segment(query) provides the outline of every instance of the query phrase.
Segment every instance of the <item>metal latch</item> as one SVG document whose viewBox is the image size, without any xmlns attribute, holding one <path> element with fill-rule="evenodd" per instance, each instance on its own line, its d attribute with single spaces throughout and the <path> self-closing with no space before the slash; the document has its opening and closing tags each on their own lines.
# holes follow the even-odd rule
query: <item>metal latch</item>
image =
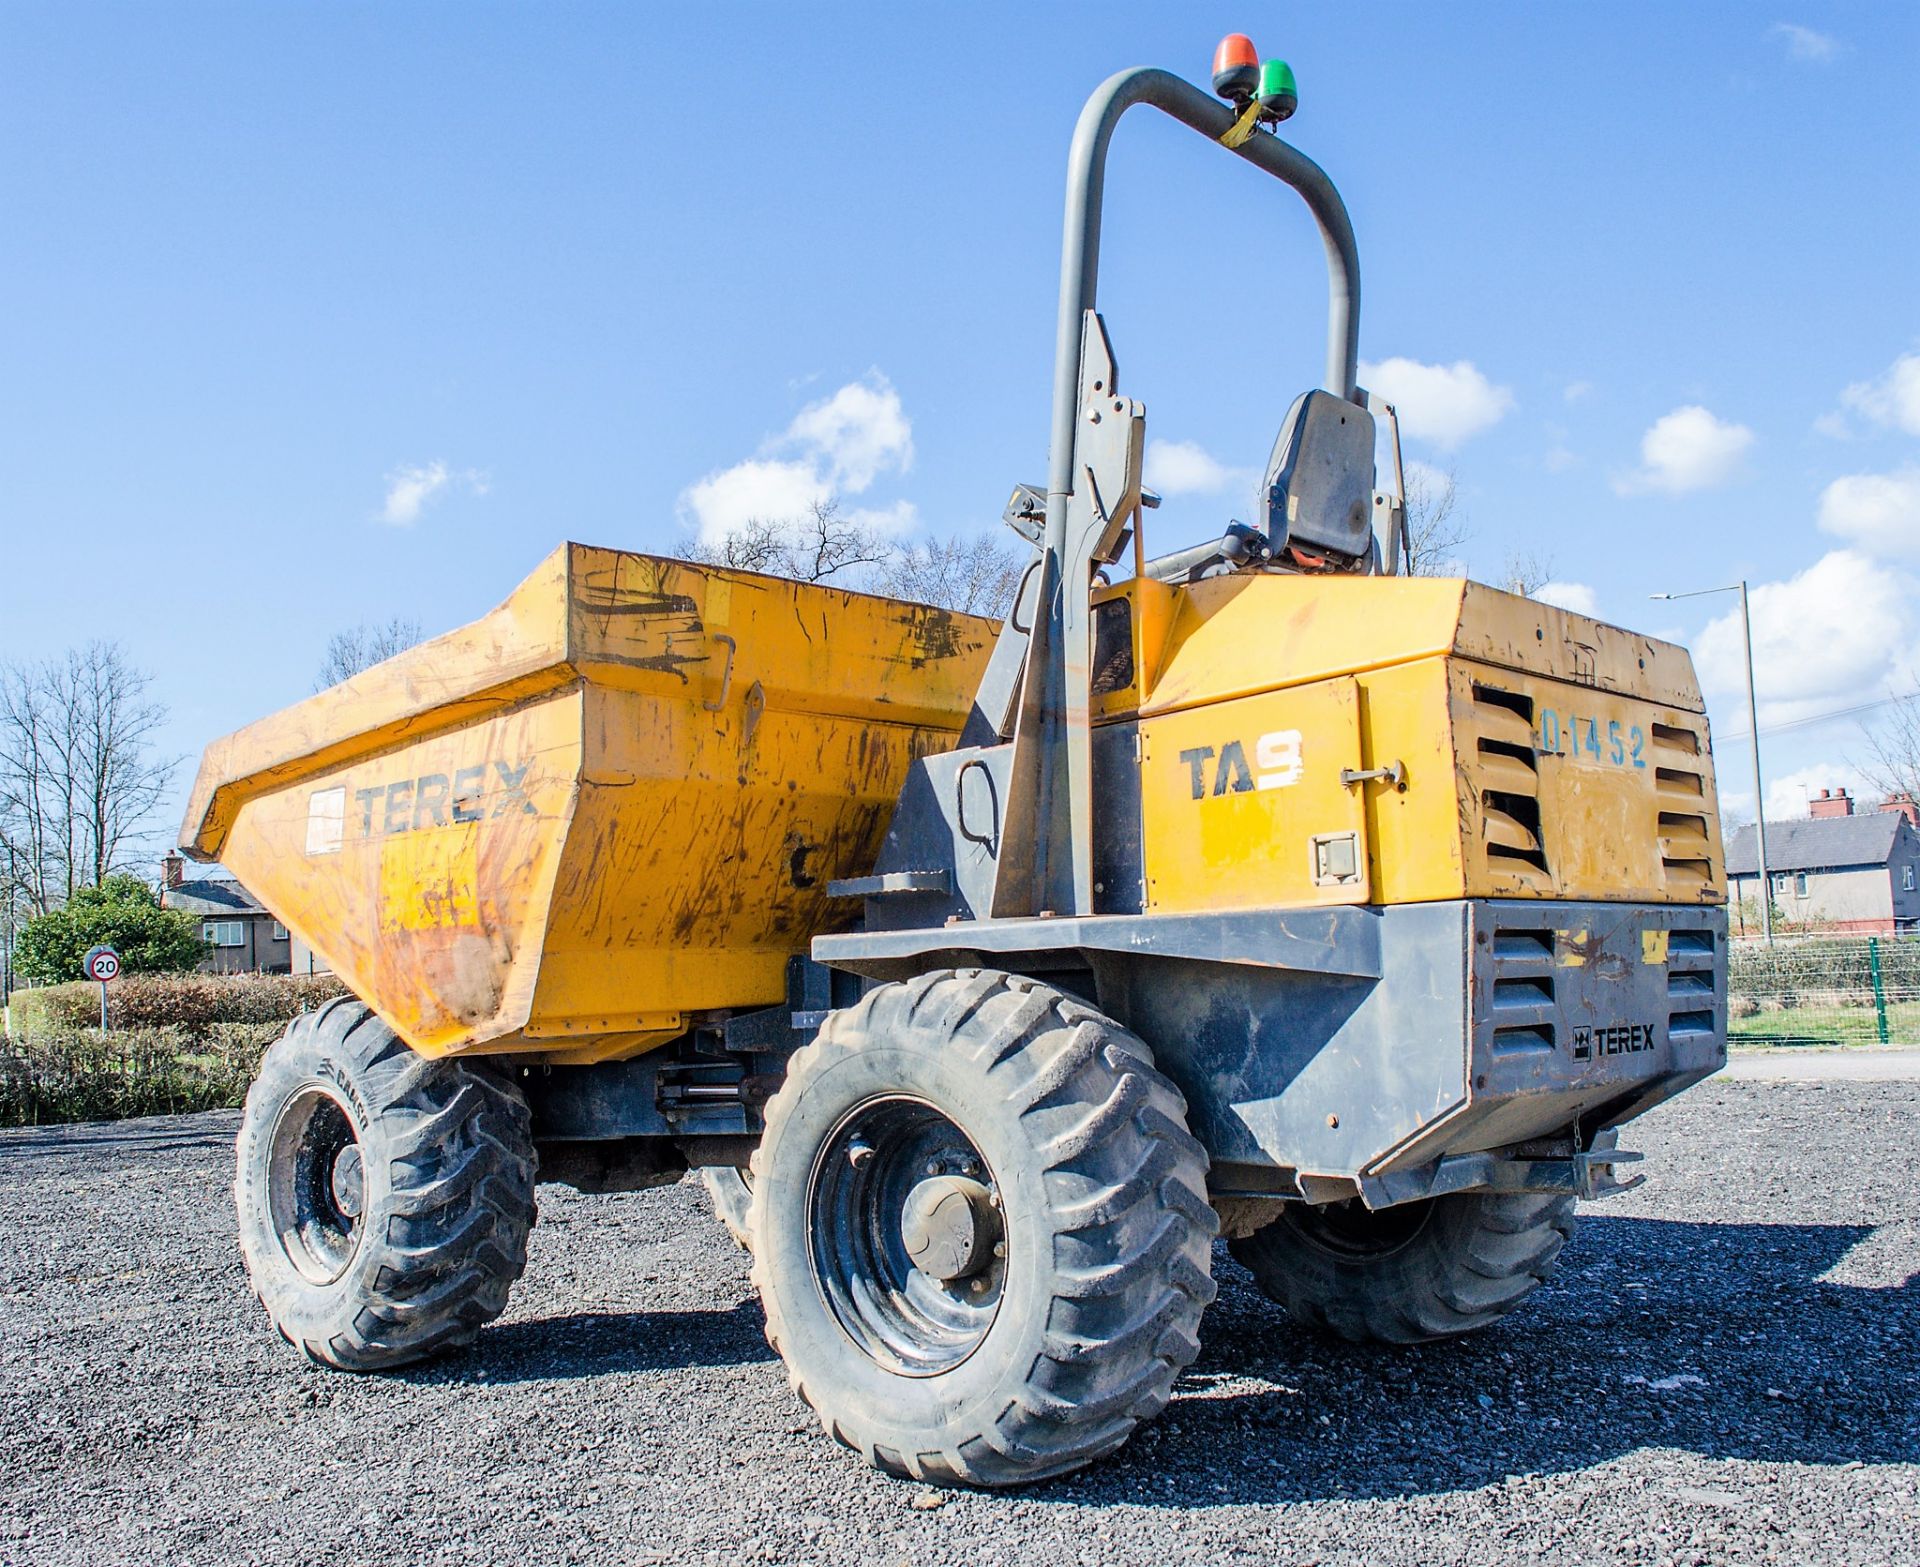
<svg viewBox="0 0 1920 1567">
<path fill-rule="evenodd" d="M 1343 786 L 1350 788 L 1369 781 L 1386 781 L 1391 783 L 1396 790 L 1404 792 L 1406 788 L 1406 771 L 1403 763 L 1397 759 L 1384 768 L 1364 769 L 1341 769 L 1340 780 Z"/>
</svg>

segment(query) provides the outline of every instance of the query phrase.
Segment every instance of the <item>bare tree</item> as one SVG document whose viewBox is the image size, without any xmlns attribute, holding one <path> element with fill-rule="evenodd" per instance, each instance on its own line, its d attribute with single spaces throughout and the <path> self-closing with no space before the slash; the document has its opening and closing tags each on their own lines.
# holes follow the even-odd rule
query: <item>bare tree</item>
<svg viewBox="0 0 1920 1567">
<path fill-rule="evenodd" d="M 422 629 L 417 621 L 395 617 L 381 624 L 363 623 L 332 635 L 314 689 L 323 690 L 346 680 L 368 668 L 416 645 L 422 640 Z"/>
<path fill-rule="evenodd" d="M 1532 598 L 1553 579 L 1554 563 L 1550 555 L 1544 556 L 1533 550 L 1514 550 L 1507 554 L 1499 584 L 1505 591 Z"/>
<path fill-rule="evenodd" d="M 1025 554 L 988 536 L 955 535 L 905 546 L 843 516 L 837 498 L 813 503 L 804 517 L 786 521 L 751 518 L 731 530 L 715 543 L 688 543 L 678 550 L 680 558 L 701 564 L 760 572 L 806 582 L 828 581 L 966 613 L 1003 617 L 1010 608 L 1026 564 Z"/>
<path fill-rule="evenodd" d="M 13 665 L 0 672 L 0 848 L 8 867 L 8 894 L 38 913 L 60 905 L 80 887 L 97 885 L 111 873 L 136 868 L 151 820 L 173 776 L 175 761 L 154 757 L 153 744 L 166 718 L 165 708 L 149 699 L 150 677 L 132 665 L 118 645 L 95 641 L 50 661 Z"/>
<path fill-rule="evenodd" d="M 715 544 L 689 543 L 679 550 L 680 557 L 693 562 L 759 572 L 806 582 L 826 581 L 846 572 L 845 583 L 887 560 L 893 548 L 874 530 L 844 517 L 836 497 L 811 503 L 805 515 L 794 519 L 748 519 Z"/>
<path fill-rule="evenodd" d="M 886 595 L 966 613 L 1003 617 L 1009 612 L 1026 565 L 1023 555 L 989 535 L 955 536 L 897 550 L 875 573 L 875 587 Z"/>
<path fill-rule="evenodd" d="M 1863 726 L 1868 750 L 1862 769 L 1868 780 L 1887 797 L 1903 795 L 1920 800 L 1920 691 L 1895 700 L 1885 717 L 1875 726 Z"/>
<path fill-rule="evenodd" d="M 1458 497 L 1455 476 L 1451 471 L 1442 472 L 1416 464 L 1410 467 L 1405 476 L 1406 542 L 1409 575 L 1421 576 L 1451 576 L 1463 573 L 1466 566 L 1458 553 L 1472 536 L 1457 508 Z"/>
</svg>

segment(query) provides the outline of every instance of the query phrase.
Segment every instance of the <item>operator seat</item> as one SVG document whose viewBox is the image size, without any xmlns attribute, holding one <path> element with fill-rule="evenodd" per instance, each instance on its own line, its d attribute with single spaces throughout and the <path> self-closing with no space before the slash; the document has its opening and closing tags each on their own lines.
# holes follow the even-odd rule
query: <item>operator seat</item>
<svg viewBox="0 0 1920 1567">
<path fill-rule="evenodd" d="M 1288 550 L 1339 569 L 1369 572 L 1376 569 L 1373 524 L 1375 425 L 1372 415 L 1359 405 L 1318 388 L 1301 395 L 1291 405 L 1272 450 L 1260 494 L 1264 504 L 1268 545 L 1277 560 Z"/>
</svg>

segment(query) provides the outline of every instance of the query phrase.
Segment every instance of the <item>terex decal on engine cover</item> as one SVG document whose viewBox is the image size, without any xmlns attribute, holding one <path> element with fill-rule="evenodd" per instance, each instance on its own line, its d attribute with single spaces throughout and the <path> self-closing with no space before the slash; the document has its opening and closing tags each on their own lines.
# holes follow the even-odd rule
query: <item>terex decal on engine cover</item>
<svg viewBox="0 0 1920 1567">
<path fill-rule="evenodd" d="M 516 812 L 532 816 L 538 813 L 525 789 L 531 762 L 513 764 L 497 760 L 444 773 L 434 772 L 351 791 L 359 836 L 365 838 L 458 823 L 462 824 L 497 818 Z M 498 792 L 488 799 L 489 767 Z"/>
</svg>

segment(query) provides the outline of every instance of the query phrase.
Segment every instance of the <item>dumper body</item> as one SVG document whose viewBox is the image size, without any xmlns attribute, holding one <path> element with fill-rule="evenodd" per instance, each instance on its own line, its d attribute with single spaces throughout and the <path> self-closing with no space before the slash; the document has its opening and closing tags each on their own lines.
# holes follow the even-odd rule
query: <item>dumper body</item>
<svg viewBox="0 0 1920 1567">
<path fill-rule="evenodd" d="M 827 899 L 827 883 L 871 861 L 911 762 L 954 743 L 990 650 L 994 621 L 832 588 L 570 544 L 554 552 L 499 608 L 475 623 L 413 649 L 209 747 L 194 789 L 185 837 L 189 853 L 222 862 L 420 1053 L 509 1052 L 555 1063 L 616 1059 L 680 1035 L 701 1011 L 775 1004 L 784 993 L 788 960 L 816 934 L 847 925 L 857 908 Z"/>
</svg>

